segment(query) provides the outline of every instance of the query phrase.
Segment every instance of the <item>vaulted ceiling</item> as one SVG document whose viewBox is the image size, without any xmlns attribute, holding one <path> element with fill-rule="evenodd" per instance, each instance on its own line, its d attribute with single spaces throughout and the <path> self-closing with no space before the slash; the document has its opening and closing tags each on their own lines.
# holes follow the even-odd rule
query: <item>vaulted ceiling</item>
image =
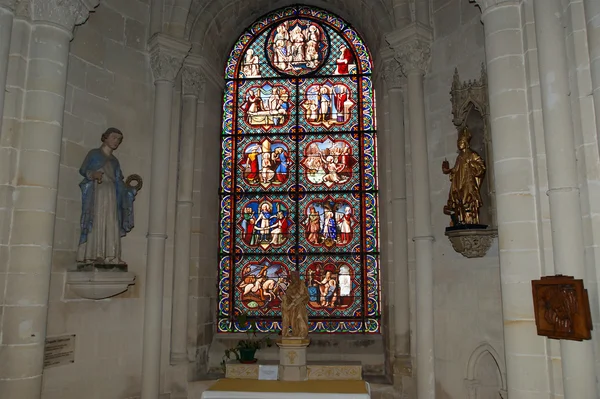
<svg viewBox="0 0 600 399">
<path fill-rule="evenodd" d="M 193 51 L 199 53 L 211 60 L 216 68 L 222 69 L 232 47 L 238 37 L 254 20 L 271 11 L 289 5 L 298 3 L 316 6 L 337 14 L 357 29 L 373 53 L 377 51 L 383 40 L 384 34 L 394 29 L 394 22 L 392 0 L 309 0 L 305 1 L 291 0 L 166 0 L 163 19 L 165 23 L 163 29 L 171 35 L 187 39 L 194 44 Z"/>
</svg>

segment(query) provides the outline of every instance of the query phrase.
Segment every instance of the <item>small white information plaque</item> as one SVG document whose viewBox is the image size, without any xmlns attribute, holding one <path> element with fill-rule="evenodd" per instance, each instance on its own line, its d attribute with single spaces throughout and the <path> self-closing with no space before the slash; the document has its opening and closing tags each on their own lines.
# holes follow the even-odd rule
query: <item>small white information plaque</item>
<svg viewBox="0 0 600 399">
<path fill-rule="evenodd" d="M 48 337 L 45 344 L 44 363 L 44 368 L 54 367 L 74 363 L 75 335 L 63 335 L 65 336 Z"/>
<path fill-rule="evenodd" d="M 259 372 L 258 379 L 261 380 L 278 380 L 278 370 L 279 366 L 277 365 L 259 365 Z"/>
</svg>

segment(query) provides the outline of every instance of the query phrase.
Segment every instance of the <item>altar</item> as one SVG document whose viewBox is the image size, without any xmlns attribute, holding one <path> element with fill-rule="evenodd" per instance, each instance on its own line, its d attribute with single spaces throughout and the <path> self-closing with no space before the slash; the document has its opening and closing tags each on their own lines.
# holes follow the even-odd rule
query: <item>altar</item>
<svg viewBox="0 0 600 399">
<path fill-rule="evenodd" d="M 306 284 L 300 279 L 298 271 L 290 274 L 290 282 L 282 298 L 282 307 L 281 338 L 276 341 L 279 351 L 279 364 L 258 363 L 256 359 L 253 361 L 239 362 L 240 356 L 236 361 L 225 363 L 226 378 L 218 380 L 202 393 L 201 399 L 299 399 L 303 398 L 318 399 L 370 399 L 370 385 L 362 379 L 362 368 L 360 364 L 307 364 L 307 348 L 310 344 L 307 306 L 309 297 Z"/>
<path fill-rule="evenodd" d="M 219 380 L 208 389 L 202 393 L 201 399 L 301 399 L 305 398 L 316 399 L 370 399 L 370 385 L 365 381 L 353 380 L 336 380 L 332 381 L 324 380 L 298 381 L 276 381 L 241 379 L 226 379 Z"/>
</svg>

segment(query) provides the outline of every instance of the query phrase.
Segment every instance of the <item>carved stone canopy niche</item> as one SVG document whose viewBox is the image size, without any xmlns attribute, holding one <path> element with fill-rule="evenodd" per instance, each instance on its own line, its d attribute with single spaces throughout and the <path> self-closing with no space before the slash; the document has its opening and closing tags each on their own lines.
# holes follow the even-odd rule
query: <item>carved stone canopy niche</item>
<svg viewBox="0 0 600 399">
<path fill-rule="evenodd" d="M 453 123 L 457 130 L 457 140 L 466 127 L 470 133 L 470 148 L 481 156 L 485 164 L 486 171 L 481 183 L 480 190 L 481 201 L 483 204 L 479 210 L 479 228 L 469 228 L 458 230 L 450 229 L 445 232 L 455 250 L 467 258 L 484 257 L 497 235 L 496 206 L 494 187 L 494 179 L 491 134 L 489 124 L 489 104 L 487 82 L 487 73 L 482 63 L 480 78 L 475 80 L 461 81 L 457 68 L 454 74 L 450 93 L 452 105 Z"/>
</svg>

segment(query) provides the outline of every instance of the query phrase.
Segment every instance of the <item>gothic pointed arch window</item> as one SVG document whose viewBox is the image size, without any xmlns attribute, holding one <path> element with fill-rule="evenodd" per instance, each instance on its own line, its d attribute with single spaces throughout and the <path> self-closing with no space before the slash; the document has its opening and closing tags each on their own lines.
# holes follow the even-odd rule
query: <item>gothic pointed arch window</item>
<svg viewBox="0 0 600 399">
<path fill-rule="evenodd" d="M 243 332 L 248 324 L 239 324 L 239 314 L 254 320 L 260 331 L 278 331 L 280 327 L 280 299 L 288 283 L 290 271 L 298 271 L 308 286 L 310 333 L 376 333 L 380 331 L 380 293 L 378 253 L 376 142 L 371 57 L 357 32 L 343 20 L 323 10 L 305 6 L 292 6 L 275 11 L 259 19 L 244 32 L 233 47 L 225 71 L 226 85 L 224 93 L 221 159 L 219 271 L 218 284 L 218 332 Z"/>
</svg>

